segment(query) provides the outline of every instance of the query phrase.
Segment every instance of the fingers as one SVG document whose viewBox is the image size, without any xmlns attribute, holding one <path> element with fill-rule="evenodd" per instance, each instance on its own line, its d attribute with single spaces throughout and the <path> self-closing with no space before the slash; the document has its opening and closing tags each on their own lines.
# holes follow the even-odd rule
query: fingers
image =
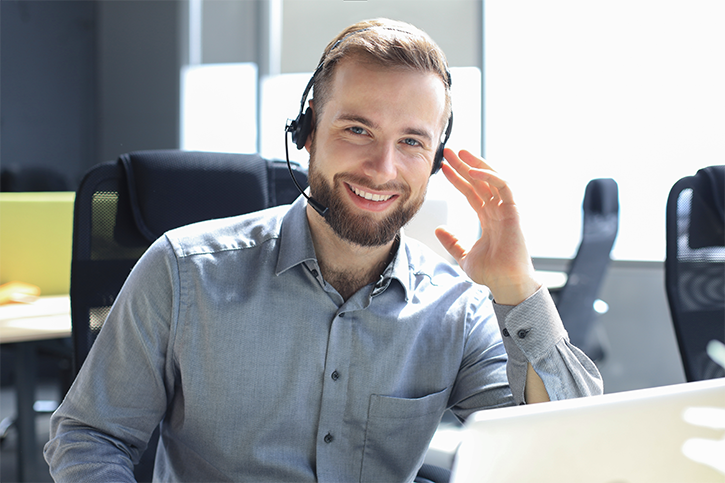
<svg viewBox="0 0 725 483">
<path fill-rule="evenodd" d="M 444 154 L 446 160 L 453 170 L 443 171 L 448 179 L 470 200 L 470 194 L 463 190 L 473 189 L 483 202 L 497 201 L 499 200 L 505 203 L 514 203 L 513 195 L 507 182 L 503 179 L 482 159 L 465 150 L 460 151 L 457 156 L 451 149 L 445 149 Z M 471 188 L 465 188 L 463 184 L 468 184 Z M 457 175 L 453 178 L 451 174 Z"/>
<path fill-rule="evenodd" d="M 452 257 L 458 262 L 460 262 L 466 252 L 459 243 L 459 239 L 444 227 L 439 227 L 435 229 L 435 234 L 441 244 Z"/>
<path fill-rule="evenodd" d="M 451 184 L 460 192 L 464 195 L 471 206 L 477 210 L 484 202 L 482 196 L 484 193 L 479 194 L 470 182 L 464 178 L 455 170 L 445 163 L 442 166 L 442 171 Z M 487 199 L 491 198 L 492 194 L 489 193 L 486 197 Z"/>
</svg>

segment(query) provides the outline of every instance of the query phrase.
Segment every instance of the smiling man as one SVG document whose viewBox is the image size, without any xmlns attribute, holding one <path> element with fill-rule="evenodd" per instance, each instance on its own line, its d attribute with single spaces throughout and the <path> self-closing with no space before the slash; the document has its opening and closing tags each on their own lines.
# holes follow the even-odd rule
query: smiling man
<svg viewBox="0 0 725 483">
<path fill-rule="evenodd" d="M 479 156 L 443 149 L 452 123 L 449 74 L 443 53 L 427 35 L 409 24 L 380 19 L 351 25 L 329 44 L 301 102 L 314 86 L 314 98 L 288 129 L 298 147 L 310 151 L 309 191 L 291 205 L 237 217 L 200 223 L 171 231 L 156 241 L 132 271 L 75 383 L 53 418 L 45 455 L 56 481 L 131 481 L 132 470 L 157 424 L 161 426 L 153 477 L 158 481 L 412 481 L 442 415 L 448 408 L 463 421 L 477 410 L 602 393 L 601 379 L 593 362 L 571 345 L 548 292 L 536 280 L 521 230 L 516 204 L 507 184 Z M 430 175 L 439 169 L 467 198 L 481 223 L 482 237 L 471 247 L 462 247 L 452 233 L 439 228 L 435 234 L 461 267 L 455 268 L 400 230 L 422 205 Z"/>
<path fill-rule="evenodd" d="M 424 200 L 428 179 L 447 118 L 445 90 L 439 76 L 430 72 L 422 72 L 403 67 L 387 68 L 373 62 L 358 54 L 339 62 L 330 87 L 330 98 L 316 114 L 315 127 L 306 144 L 310 152 L 309 184 L 315 199 L 330 209 L 323 220 L 308 206 L 308 217 L 314 243 L 324 278 L 346 298 L 367 284 L 378 279 L 389 259 L 401 228 L 417 213 Z"/>
</svg>

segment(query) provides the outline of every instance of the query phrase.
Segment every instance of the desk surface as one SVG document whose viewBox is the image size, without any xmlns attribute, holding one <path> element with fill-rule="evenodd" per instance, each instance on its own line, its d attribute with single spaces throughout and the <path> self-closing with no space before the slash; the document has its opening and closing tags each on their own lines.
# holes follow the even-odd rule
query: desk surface
<svg viewBox="0 0 725 483">
<path fill-rule="evenodd" d="M 70 300 L 68 295 L 61 296 L 49 296 L 41 297 L 32 303 L 16 303 L 0 306 L 0 343 L 9 343 L 69 337 L 71 333 Z"/>
<path fill-rule="evenodd" d="M 539 282 L 546 286 L 549 290 L 562 288 L 566 283 L 568 278 L 567 273 L 563 272 L 556 271 L 540 270 L 536 270 L 536 275 Z"/>
</svg>

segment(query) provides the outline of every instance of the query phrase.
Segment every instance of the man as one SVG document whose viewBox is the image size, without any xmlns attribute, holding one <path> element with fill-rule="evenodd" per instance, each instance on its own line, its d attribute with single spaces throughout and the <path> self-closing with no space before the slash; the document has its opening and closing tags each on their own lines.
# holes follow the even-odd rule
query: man
<svg viewBox="0 0 725 483">
<path fill-rule="evenodd" d="M 443 412 L 449 407 L 461 420 L 481 409 L 601 393 L 601 381 L 595 365 L 570 344 L 548 293 L 537 281 L 523 240 L 516 206 L 509 188 L 483 160 L 467 152 L 445 151 L 444 173 L 477 212 L 484 234 L 471 249 L 461 246 L 450 232 L 438 228 L 437 236 L 471 280 L 416 241 L 406 238 L 400 229 L 420 207 L 447 127 L 451 123 L 450 80 L 442 51 L 424 33 L 407 24 L 378 19 L 350 26 L 329 44 L 313 79 L 314 97 L 306 114 L 310 133 L 295 132 L 296 142 L 310 152 L 309 178 L 311 201 L 302 196 L 292 205 L 240 217 L 211 221 L 173 230 L 154 243 L 131 273 L 70 393 L 53 418 L 45 456 L 57 481 L 131 480 L 132 462 L 140 456 L 152 431 L 161 421 L 161 436 L 156 457 L 155 478 L 162 481 L 410 481 L 414 477 Z"/>
</svg>

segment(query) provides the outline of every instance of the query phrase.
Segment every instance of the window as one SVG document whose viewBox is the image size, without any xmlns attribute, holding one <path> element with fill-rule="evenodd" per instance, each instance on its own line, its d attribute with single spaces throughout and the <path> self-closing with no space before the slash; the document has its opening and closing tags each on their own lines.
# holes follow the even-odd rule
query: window
<svg viewBox="0 0 725 483">
<path fill-rule="evenodd" d="M 605 2 L 515 0 L 485 3 L 485 143 L 487 160 L 513 183 L 533 257 L 565 258 L 574 256 L 581 234 L 581 205 L 587 180 L 597 177 L 612 177 L 618 182 L 620 193 L 620 227 L 612 258 L 635 260 L 663 260 L 665 251 L 665 204 L 670 187 L 681 177 L 693 174 L 701 167 L 725 163 L 725 28 L 725 2 L 714 0 L 682 1 L 620 0 Z"/>
</svg>

